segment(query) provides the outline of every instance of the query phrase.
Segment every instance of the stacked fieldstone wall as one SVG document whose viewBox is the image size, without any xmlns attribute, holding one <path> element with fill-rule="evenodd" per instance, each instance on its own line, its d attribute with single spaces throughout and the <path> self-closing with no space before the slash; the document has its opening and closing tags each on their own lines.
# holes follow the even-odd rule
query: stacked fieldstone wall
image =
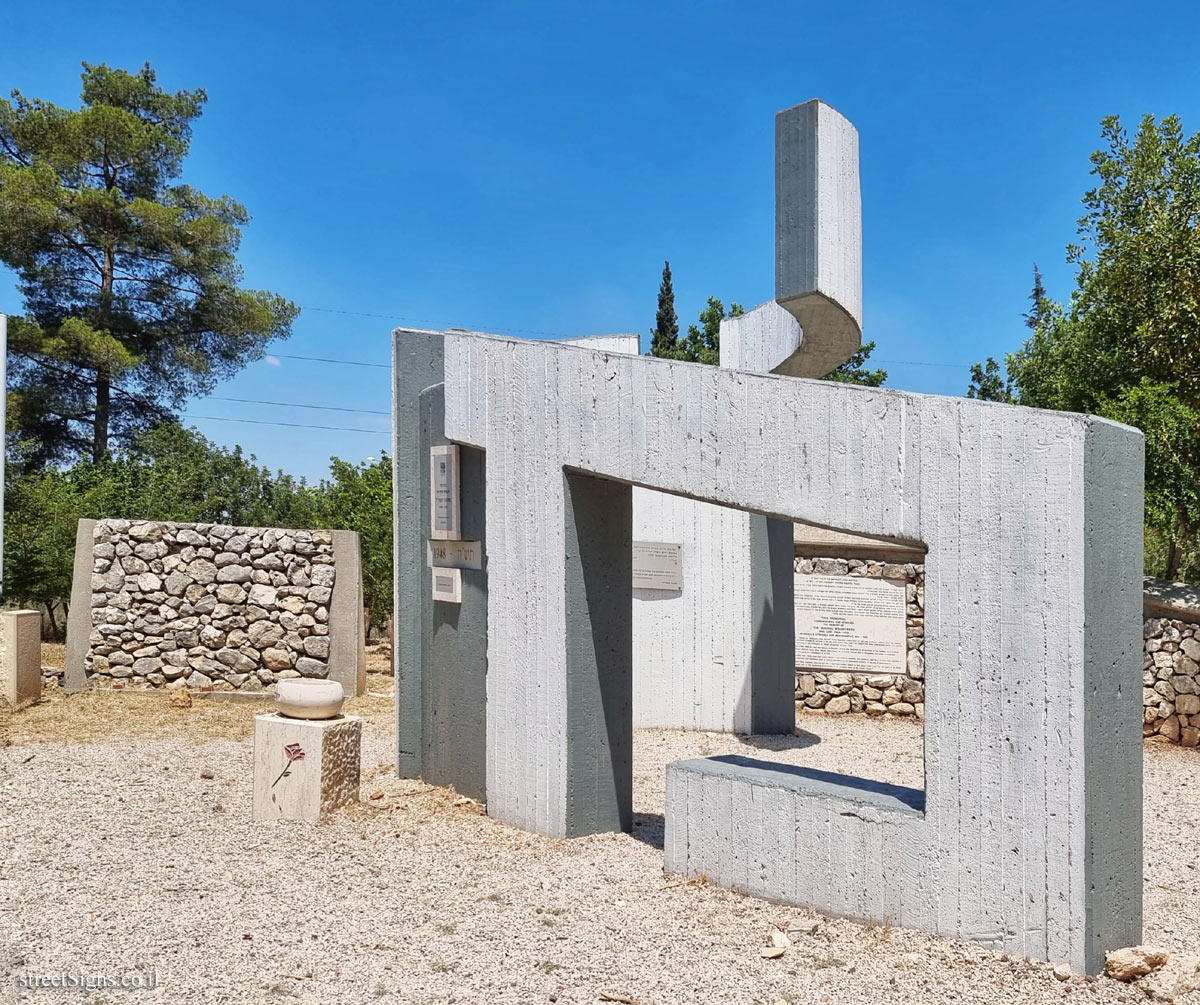
<svg viewBox="0 0 1200 1005">
<path fill-rule="evenodd" d="M 1194 748 L 1200 745 L 1200 624 L 1166 617 L 1151 617 L 1144 622 L 1143 697 L 1143 732 L 1145 736 L 1156 736 L 1171 742 Z"/>
<path fill-rule="evenodd" d="M 922 717 L 924 713 L 924 564 L 892 563 L 852 558 L 796 557 L 794 568 L 797 575 L 836 575 L 904 581 L 906 591 L 906 615 L 907 659 L 903 673 L 861 673 L 848 666 L 843 672 L 797 667 L 795 700 L 798 710 L 829 713 L 863 712 L 874 715 L 913 716 Z"/>
<path fill-rule="evenodd" d="M 83 668 L 92 685 L 135 688 L 187 687 L 208 690 L 269 690 L 278 679 L 301 676 L 323 678 L 330 672 L 330 605 L 336 574 L 332 532 L 233 527 L 224 525 L 101 520 L 93 528 L 90 634 Z"/>
</svg>

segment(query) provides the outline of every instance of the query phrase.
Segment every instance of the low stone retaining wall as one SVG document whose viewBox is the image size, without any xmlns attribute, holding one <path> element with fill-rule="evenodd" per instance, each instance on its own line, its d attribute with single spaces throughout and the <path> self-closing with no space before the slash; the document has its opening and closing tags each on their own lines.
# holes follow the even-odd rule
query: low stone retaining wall
<svg viewBox="0 0 1200 1005">
<path fill-rule="evenodd" d="M 873 561 L 855 558 L 822 557 L 798 558 L 793 562 L 796 575 L 843 575 L 852 577 L 897 580 L 905 582 L 907 662 L 903 673 L 861 673 L 848 666 L 843 672 L 796 667 L 796 699 L 797 710 L 830 713 L 865 712 L 869 714 L 923 717 L 924 711 L 924 564 Z"/>
<path fill-rule="evenodd" d="M 362 650 L 361 588 L 357 536 L 351 532 L 236 527 L 225 525 L 104 520 L 82 521 L 77 541 L 76 571 L 68 633 L 67 688 L 86 686 L 261 691 L 283 678 L 301 676 L 339 679 L 349 694 L 357 693 L 366 662 Z"/>
<path fill-rule="evenodd" d="M 1190 747 L 1200 746 L 1200 624 L 1162 617 L 1147 619 L 1144 625 L 1145 648 L 1143 662 L 1143 735 L 1154 736 Z"/>
</svg>

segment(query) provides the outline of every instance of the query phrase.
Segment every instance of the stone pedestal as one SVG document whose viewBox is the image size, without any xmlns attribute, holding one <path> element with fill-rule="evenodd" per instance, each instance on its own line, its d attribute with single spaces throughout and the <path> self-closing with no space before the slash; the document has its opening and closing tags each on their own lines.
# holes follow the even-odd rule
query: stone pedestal
<svg viewBox="0 0 1200 1005">
<path fill-rule="evenodd" d="M 0 697 L 14 708 L 35 701 L 40 697 L 42 685 L 41 668 L 41 613 L 34 610 L 0 611 Z"/>
<path fill-rule="evenodd" d="M 360 773 L 361 717 L 344 715 L 330 720 L 305 720 L 289 718 L 274 713 L 255 716 L 253 820 L 293 820 L 319 822 L 338 808 L 357 801 Z"/>
</svg>

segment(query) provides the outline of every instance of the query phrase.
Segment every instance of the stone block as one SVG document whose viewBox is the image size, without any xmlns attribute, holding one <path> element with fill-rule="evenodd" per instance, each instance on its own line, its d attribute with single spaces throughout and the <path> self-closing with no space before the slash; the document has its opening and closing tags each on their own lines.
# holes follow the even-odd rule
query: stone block
<svg viewBox="0 0 1200 1005">
<path fill-rule="evenodd" d="M 40 697 L 42 686 L 41 663 L 41 615 L 39 611 L 19 610 L 0 613 L 0 697 L 14 708 L 36 701 Z"/>
<path fill-rule="evenodd" d="M 253 799 L 253 819 L 257 821 L 290 820 L 318 823 L 336 810 L 357 801 L 360 776 L 361 717 L 343 716 L 328 720 L 305 720 L 289 718 L 273 713 L 255 716 Z"/>
</svg>

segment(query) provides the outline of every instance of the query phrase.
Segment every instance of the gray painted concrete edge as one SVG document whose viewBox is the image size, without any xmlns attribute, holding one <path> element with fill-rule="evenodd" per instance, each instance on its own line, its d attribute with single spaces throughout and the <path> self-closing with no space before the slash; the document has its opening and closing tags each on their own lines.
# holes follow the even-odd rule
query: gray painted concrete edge
<svg viewBox="0 0 1200 1005">
<path fill-rule="evenodd" d="M 397 328 L 393 333 L 393 434 L 394 578 L 394 646 L 396 771 L 399 777 L 418 778 L 423 774 L 424 730 L 422 598 L 430 589 L 426 579 L 425 530 L 421 525 L 422 491 L 420 447 L 420 392 L 443 381 L 443 333 L 424 330 Z"/>
</svg>

